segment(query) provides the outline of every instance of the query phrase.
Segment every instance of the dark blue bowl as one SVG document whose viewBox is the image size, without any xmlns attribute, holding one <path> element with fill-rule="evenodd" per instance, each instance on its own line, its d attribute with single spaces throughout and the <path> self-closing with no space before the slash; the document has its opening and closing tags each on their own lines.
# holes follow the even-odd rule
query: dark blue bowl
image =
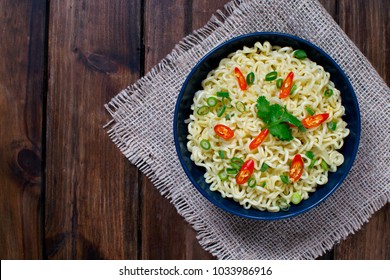
<svg viewBox="0 0 390 280">
<path fill-rule="evenodd" d="M 313 208 L 330 196 L 341 184 L 347 175 L 351 168 L 358 149 L 361 128 L 359 106 L 353 89 L 346 75 L 331 57 L 318 47 L 309 42 L 298 37 L 287 34 L 266 32 L 264 33 L 253 33 L 237 37 L 226 42 L 215 48 L 199 61 L 190 73 L 184 83 L 177 100 L 174 116 L 174 139 L 178 156 L 184 170 L 190 180 L 200 193 L 215 205 L 228 212 L 242 217 L 261 220 L 274 220 L 292 217 L 305 212 Z M 345 139 L 343 147 L 340 151 L 344 156 L 345 161 L 334 173 L 330 172 L 327 184 L 317 188 L 316 192 L 312 193 L 308 199 L 303 201 L 298 205 L 292 205 L 288 211 L 275 213 L 253 209 L 245 209 L 238 203 L 230 199 L 221 197 L 220 193 L 211 191 L 204 178 L 205 169 L 196 165 L 190 158 L 190 152 L 186 149 L 188 130 L 185 121 L 191 113 L 194 93 L 201 88 L 201 82 L 209 72 L 217 67 L 220 61 L 231 53 L 243 48 L 244 46 L 251 47 L 257 42 L 269 41 L 272 45 L 289 46 L 295 49 L 304 49 L 311 60 L 322 66 L 331 75 L 331 79 L 337 88 L 341 91 L 342 103 L 345 108 L 346 112 L 343 118 L 348 124 L 350 135 Z"/>
</svg>

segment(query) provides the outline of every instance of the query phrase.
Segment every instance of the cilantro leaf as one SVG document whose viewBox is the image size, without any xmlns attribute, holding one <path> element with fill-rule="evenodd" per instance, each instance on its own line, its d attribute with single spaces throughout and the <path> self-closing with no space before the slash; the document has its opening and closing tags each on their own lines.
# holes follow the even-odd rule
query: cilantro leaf
<svg viewBox="0 0 390 280">
<path fill-rule="evenodd" d="M 260 96 L 257 101 L 256 107 L 257 109 L 257 116 L 262 119 L 264 123 L 268 125 L 269 130 L 272 135 L 279 138 L 281 140 L 289 141 L 293 139 L 292 133 L 291 129 L 287 123 L 289 123 L 299 128 L 299 130 L 304 131 L 306 130 L 299 119 L 298 119 L 287 111 L 286 108 L 278 104 L 271 104 L 264 96 Z"/>
<path fill-rule="evenodd" d="M 302 125 L 301 121 L 291 114 L 287 112 L 286 108 L 280 120 L 282 122 L 286 122 L 291 124 L 297 127 L 300 131 L 304 131 L 307 129 Z"/>
<path fill-rule="evenodd" d="M 269 124 L 271 119 L 272 111 L 271 113 L 270 103 L 264 96 L 260 96 L 257 101 L 256 107 L 258 111 L 257 112 L 257 116 L 261 119 L 266 123 Z"/>
<path fill-rule="evenodd" d="M 279 138 L 280 140 L 289 141 L 293 139 L 291 128 L 285 123 L 280 123 L 278 124 L 277 124 L 269 126 L 269 132 L 274 136 Z"/>
</svg>

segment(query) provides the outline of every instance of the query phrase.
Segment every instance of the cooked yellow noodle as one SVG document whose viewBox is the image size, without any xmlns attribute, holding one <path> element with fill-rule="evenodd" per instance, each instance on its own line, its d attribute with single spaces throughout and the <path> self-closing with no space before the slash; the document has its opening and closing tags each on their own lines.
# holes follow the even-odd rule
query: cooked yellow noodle
<svg viewBox="0 0 390 280">
<path fill-rule="evenodd" d="M 188 121 L 189 134 L 187 147 L 191 154 L 191 158 L 196 164 L 205 168 L 205 179 L 212 191 L 219 191 L 222 197 L 232 198 L 246 208 L 252 207 L 260 210 L 276 212 L 281 209 L 281 201 L 288 205 L 291 203 L 291 197 L 294 192 L 300 192 L 302 199 L 307 199 L 310 193 L 315 191 L 317 186 L 328 182 L 328 171 L 334 172 L 344 161 L 343 155 L 337 151 L 343 144 L 343 139 L 350 133 L 346 123 L 342 119 L 345 110 L 341 103 L 340 91 L 336 89 L 330 79 L 330 75 L 320 66 L 308 59 L 299 60 L 294 57 L 292 48 L 273 46 L 268 42 L 258 42 L 251 48 L 245 47 L 222 59 L 218 67 L 210 72 L 202 84 L 202 89 L 195 93 L 192 108 L 193 112 Z M 261 145 L 253 150 L 249 150 L 248 145 L 266 125 L 257 116 L 256 101 L 262 94 L 271 104 L 276 103 L 286 107 L 287 111 L 301 120 L 309 115 L 304 107 L 309 106 L 317 113 L 329 113 L 329 118 L 321 125 L 303 132 L 293 129 L 294 140 L 283 141 L 269 134 Z M 252 189 L 246 184 L 238 185 L 233 174 L 224 181 L 217 175 L 230 167 L 230 161 L 234 156 L 244 160 L 253 159 L 255 163 L 255 171 L 253 175 L 257 185 Z M 233 108 L 228 108 L 223 116 L 217 117 L 217 106 L 210 108 L 210 112 L 204 115 L 197 114 L 197 108 L 207 105 L 206 101 L 208 97 L 215 96 L 218 91 L 228 91 Z M 275 81 L 264 81 L 265 75 L 272 71 L 278 71 L 278 78 L 285 78 L 290 71 L 294 72 L 294 83 L 297 87 L 296 91 L 287 98 L 281 99 Z M 303 174 L 297 182 L 284 184 L 279 175 L 288 174 L 292 159 L 297 154 L 301 154 L 304 164 Z M 239 67 L 245 76 L 252 71 L 255 75 L 255 82 L 244 91 L 240 89 L 234 71 L 234 67 Z M 229 140 L 224 140 L 216 135 L 213 128 L 217 124 L 225 124 L 235 131 L 235 136 Z M 309 168 L 311 160 L 304 154 L 311 150 L 317 157 L 313 168 Z M 239 112 L 234 106 L 239 100 L 247 106 L 245 112 Z M 202 139 L 207 139 L 212 147 L 206 151 L 199 145 Z M 325 89 L 333 89 L 332 97 L 324 97 Z M 333 132 L 326 125 L 332 121 L 336 123 L 336 128 Z M 264 172 L 259 171 L 264 162 L 270 167 Z M 322 160 L 327 163 L 329 171 L 323 169 L 321 165 Z M 221 159 L 218 153 L 220 150 L 225 152 L 225 158 Z M 230 119 L 224 117 L 229 113 Z"/>
</svg>

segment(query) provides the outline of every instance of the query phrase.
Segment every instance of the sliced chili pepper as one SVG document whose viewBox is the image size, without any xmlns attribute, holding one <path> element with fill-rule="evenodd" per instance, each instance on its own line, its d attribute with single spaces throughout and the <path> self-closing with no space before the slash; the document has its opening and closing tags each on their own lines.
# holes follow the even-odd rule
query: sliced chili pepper
<svg viewBox="0 0 390 280">
<path fill-rule="evenodd" d="M 280 92 L 279 97 L 280 98 L 286 98 L 290 93 L 291 89 L 293 85 L 294 72 L 293 74 L 292 70 L 287 76 L 285 80 L 283 81 Z"/>
<path fill-rule="evenodd" d="M 214 126 L 214 130 L 216 134 L 226 140 L 231 139 L 234 135 L 234 131 L 232 129 L 225 125 L 221 124 L 218 124 Z"/>
<path fill-rule="evenodd" d="M 238 173 L 236 177 L 236 183 L 239 184 L 245 184 L 249 179 L 253 173 L 254 171 L 254 162 L 252 159 L 248 159 L 250 160 L 245 161 Z"/>
<path fill-rule="evenodd" d="M 251 141 L 251 143 L 249 145 L 249 149 L 252 150 L 257 148 L 264 140 L 268 134 L 269 133 L 269 129 L 267 128 L 263 130 Z"/>
<path fill-rule="evenodd" d="M 322 114 L 318 114 L 304 118 L 302 121 L 303 126 L 306 128 L 313 128 L 318 126 L 325 121 L 329 116 L 329 114 L 328 113 L 324 113 Z"/>
<path fill-rule="evenodd" d="M 235 74 L 237 78 L 239 85 L 239 86 L 241 89 L 242 90 L 246 90 L 247 88 L 247 84 L 246 80 L 244 76 L 238 67 L 235 67 L 234 72 L 235 70 Z"/>
<path fill-rule="evenodd" d="M 304 164 L 302 158 L 300 154 L 296 154 L 293 159 L 290 169 L 289 176 L 291 182 L 296 182 L 301 176 L 303 172 Z"/>
</svg>

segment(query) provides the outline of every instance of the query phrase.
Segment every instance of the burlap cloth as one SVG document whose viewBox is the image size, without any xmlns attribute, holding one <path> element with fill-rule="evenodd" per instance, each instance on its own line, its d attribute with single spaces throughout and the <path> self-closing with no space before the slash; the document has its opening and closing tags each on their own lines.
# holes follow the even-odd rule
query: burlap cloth
<svg viewBox="0 0 390 280">
<path fill-rule="evenodd" d="M 195 229 L 200 245 L 219 259 L 309 259 L 316 258 L 330 249 L 338 242 L 359 229 L 374 212 L 389 202 L 390 195 L 389 118 L 390 90 L 368 61 L 320 4 L 314 0 L 285 0 L 282 5 L 279 0 L 248 1 L 233 1 L 226 5 L 224 11 L 219 11 L 212 17 L 207 25 L 183 39 L 166 58 L 157 65 L 144 77 L 118 94 L 106 106 L 112 117 L 106 128 L 111 139 L 128 159 L 147 175 L 164 196 L 168 198 L 178 211 Z M 357 96 L 361 111 L 362 127 L 359 151 L 353 167 L 345 181 L 337 191 L 315 209 L 293 218 L 276 221 L 259 221 L 240 218 L 218 209 L 202 196 L 187 178 L 181 166 L 176 153 L 173 137 L 173 116 L 175 103 L 183 82 L 193 66 L 208 52 L 221 43 L 233 37 L 256 31 L 276 31 L 296 35 L 312 42 L 324 50 L 338 63 L 348 76 Z"/>
</svg>

